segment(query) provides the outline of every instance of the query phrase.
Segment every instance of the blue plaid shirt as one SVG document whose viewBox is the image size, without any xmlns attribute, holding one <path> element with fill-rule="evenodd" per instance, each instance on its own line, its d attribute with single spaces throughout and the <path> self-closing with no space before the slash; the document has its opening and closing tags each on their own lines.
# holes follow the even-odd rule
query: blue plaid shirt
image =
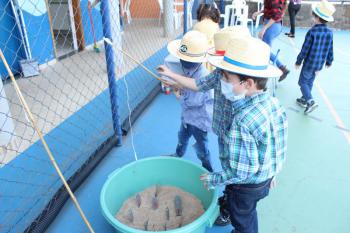
<svg viewBox="0 0 350 233">
<path fill-rule="evenodd" d="M 303 67 L 308 69 L 317 71 L 321 70 L 324 64 L 330 66 L 332 63 L 334 58 L 333 55 L 333 32 L 324 24 L 315 24 L 307 33 L 302 48 L 297 58 L 296 65 L 300 65 L 303 61 Z"/>
<path fill-rule="evenodd" d="M 217 172 L 209 173 L 204 181 L 209 188 L 213 188 L 218 185 L 235 184 L 255 184 L 263 182 L 274 176 L 280 171 L 285 160 L 287 145 L 287 127 L 288 129 L 287 117 L 284 109 L 276 98 L 271 97 L 268 93 L 264 92 L 241 100 L 233 102 L 234 114 L 235 116 L 229 130 L 227 130 L 223 139 L 223 151 L 220 155 L 223 171 Z"/>
<path fill-rule="evenodd" d="M 182 108 L 181 119 L 182 123 L 191 125 L 196 127 L 203 131 L 207 132 L 210 131 L 212 123 L 213 107 L 213 96 L 212 91 L 200 92 L 194 91 L 185 88 L 180 91 L 181 95 L 179 100 Z M 209 73 L 204 64 L 202 64 L 198 67 L 190 70 L 182 68 L 182 66 L 178 58 L 170 55 L 165 58 L 164 64 L 172 71 L 184 76 L 193 78 L 193 79 L 197 80 L 208 75 Z"/>
<path fill-rule="evenodd" d="M 196 84 L 200 92 L 207 91 L 214 88 L 214 96 L 213 117 L 212 128 L 214 133 L 221 138 L 224 134 L 226 130 L 232 122 L 233 118 L 233 111 L 232 102 L 226 99 L 224 95 L 222 94 L 220 80 L 222 77 L 221 73 L 218 68 L 211 73 L 205 77 L 200 79 L 196 80 Z"/>
</svg>

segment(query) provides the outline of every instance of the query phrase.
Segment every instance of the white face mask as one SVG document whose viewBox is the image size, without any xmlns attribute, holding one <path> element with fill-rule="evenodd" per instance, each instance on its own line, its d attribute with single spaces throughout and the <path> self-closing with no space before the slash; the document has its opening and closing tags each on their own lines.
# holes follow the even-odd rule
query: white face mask
<svg viewBox="0 0 350 233">
<path fill-rule="evenodd" d="M 245 96 L 246 90 L 244 93 L 240 94 L 237 95 L 234 91 L 233 88 L 234 87 L 233 84 L 225 82 L 226 81 L 220 80 L 221 84 L 221 91 L 225 98 L 233 102 L 234 101 L 240 100 L 246 97 Z"/>
</svg>

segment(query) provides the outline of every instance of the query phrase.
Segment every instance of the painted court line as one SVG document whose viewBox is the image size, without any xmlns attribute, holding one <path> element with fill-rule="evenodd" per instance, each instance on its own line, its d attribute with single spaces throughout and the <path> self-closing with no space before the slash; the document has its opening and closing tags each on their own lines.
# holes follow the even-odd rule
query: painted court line
<svg viewBox="0 0 350 233">
<path fill-rule="evenodd" d="M 337 125 L 341 128 L 346 128 L 345 124 L 344 124 L 334 107 L 329 99 L 320 85 L 316 80 L 315 82 L 316 86 L 317 90 L 318 90 L 327 106 L 330 111 L 332 115 L 335 119 L 337 123 Z M 346 131 L 342 131 L 349 144 L 350 144 L 350 133 Z"/>
<path fill-rule="evenodd" d="M 337 124 L 337 128 L 342 129 L 346 129 L 346 127 L 339 115 L 335 109 L 333 105 L 326 94 L 325 93 L 323 89 L 320 85 L 316 79 L 315 84 L 315 85 L 318 91 L 326 104 L 327 107 L 331 113 Z M 350 132 L 347 130 L 342 130 L 342 132 L 348 143 L 350 144 Z M 294 49 L 297 55 L 299 51 L 294 41 L 290 38 L 288 38 L 290 43 Z"/>
</svg>

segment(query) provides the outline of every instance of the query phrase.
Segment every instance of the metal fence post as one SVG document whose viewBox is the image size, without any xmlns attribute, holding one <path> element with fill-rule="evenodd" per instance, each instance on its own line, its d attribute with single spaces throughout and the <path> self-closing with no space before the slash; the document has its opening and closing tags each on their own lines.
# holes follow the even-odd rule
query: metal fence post
<svg viewBox="0 0 350 233">
<path fill-rule="evenodd" d="M 112 112 L 113 126 L 115 134 L 117 138 L 117 146 L 121 145 L 122 141 L 122 132 L 121 128 L 119 115 L 118 110 L 117 85 L 115 70 L 115 55 L 114 51 L 113 46 L 105 42 L 104 43 L 108 77 L 109 89 L 111 105 Z M 114 42 L 112 35 L 111 26 L 109 0 L 101 0 L 101 11 L 102 17 L 103 33 L 104 37 L 109 39 Z"/>
<path fill-rule="evenodd" d="M 188 24 L 187 20 L 188 18 L 188 11 L 187 13 L 188 7 L 187 8 L 188 3 L 187 0 L 184 0 L 184 28 L 183 26 L 184 30 L 183 34 L 186 34 L 187 30 L 188 26 L 187 28 Z"/>
<path fill-rule="evenodd" d="M 163 14 L 164 22 L 163 20 L 164 36 L 167 37 L 168 37 L 174 34 L 174 2 L 172 1 L 166 0 L 162 0 L 163 2 Z"/>
</svg>

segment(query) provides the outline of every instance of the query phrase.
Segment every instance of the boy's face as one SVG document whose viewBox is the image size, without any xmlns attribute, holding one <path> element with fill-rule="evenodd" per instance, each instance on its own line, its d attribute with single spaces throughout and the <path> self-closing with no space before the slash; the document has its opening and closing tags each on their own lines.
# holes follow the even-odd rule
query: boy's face
<svg viewBox="0 0 350 233">
<path fill-rule="evenodd" d="M 229 83 L 233 86 L 233 90 L 232 91 L 237 95 L 244 93 L 248 92 L 247 91 L 246 84 L 245 86 L 246 81 L 242 81 L 240 80 L 238 75 L 224 70 L 221 70 L 222 76 L 222 80 L 225 82 Z"/>
<path fill-rule="evenodd" d="M 221 70 L 222 76 L 222 80 L 225 82 L 229 83 L 233 86 L 232 91 L 235 95 L 239 95 L 243 94 L 247 96 L 250 96 L 258 92 L 257 86 L 253 79 L 251 79 L 249 78 L 243 81 L 240 80 L 239 75 L 223 70 Z"/>
</svg>

